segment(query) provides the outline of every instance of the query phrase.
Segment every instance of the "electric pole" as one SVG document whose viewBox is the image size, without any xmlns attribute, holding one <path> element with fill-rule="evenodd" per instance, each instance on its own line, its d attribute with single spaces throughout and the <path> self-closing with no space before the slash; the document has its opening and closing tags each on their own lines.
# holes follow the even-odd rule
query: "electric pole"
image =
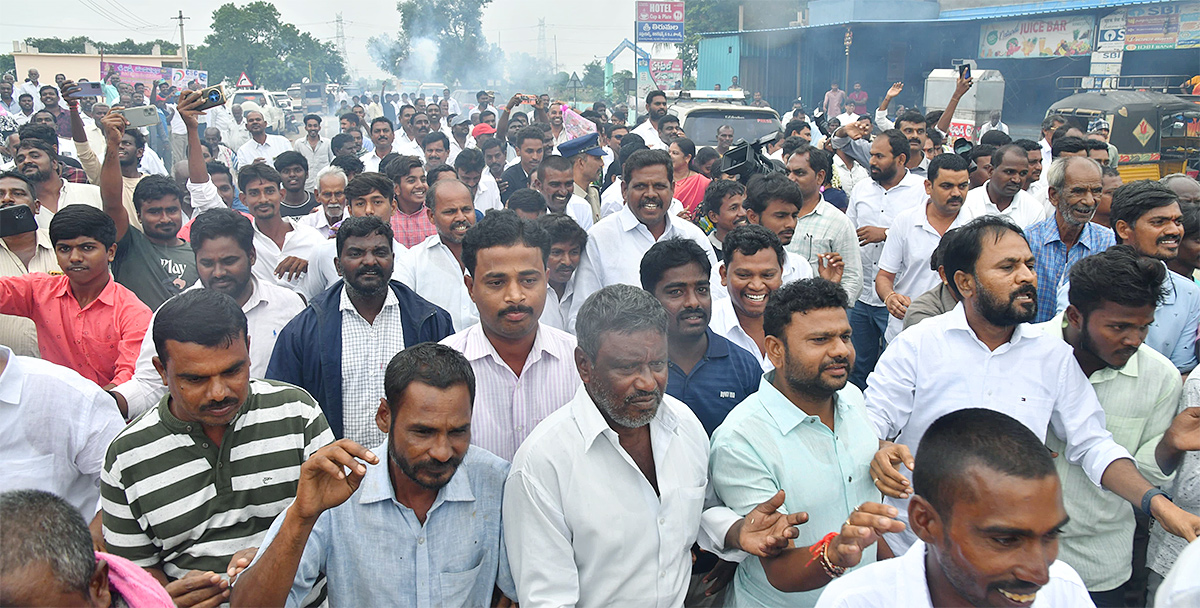
<svg viewBox="0 0 1200 608">
<path fill-rule="evenodd" d="M 184 20 L 189 18 L 184 16 L 180 9 L 176 18 L 179 22 L 180 41 L 180 45 L 183 69 L 189 69 L 188 51 L 185 39 L 184 26 Z"/>
</svg>

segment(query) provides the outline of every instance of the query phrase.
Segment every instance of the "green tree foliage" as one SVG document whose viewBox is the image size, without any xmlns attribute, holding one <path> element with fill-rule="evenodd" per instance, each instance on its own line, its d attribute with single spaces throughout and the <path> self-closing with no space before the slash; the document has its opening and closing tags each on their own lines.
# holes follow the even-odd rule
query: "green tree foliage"
<svg viewBox="0 0 1200 608">
<path fill-rule="evenodd" d="M 688 0 L 685 9 L 685 42 L 674 45 L 680 50 L 678 56 L 682 61 L 682 68 L 685 76 L 693 74 L 698 62 L 698 47 L 701 33 L 737 30 L 738 23 L 738 12 L 739 2 L 732 0 Z"/>
<path fill-rule="evenodd" d="M 190 58 L 209 73 L 210 81 L 214 82 L 226 78 L 235 81 L 244 70 L 256 86 L 274 89 L 282 89 L 309 76 L 310 71 L 315 82 L 339 81 L 345 77 L 345 66 L 333 43 L 321 42 L 308 33 L 299 31 L 294 25 L 282 22 L 278 10 L 269 2 L 257 0 L 241 7 L 228 3 L 213 11 L 212 33 L 206 37 L 203 45 L 192 51 Z"/>
<path fill-rule="evenodd" d="M 492 0 L 400 0 L 396 6 L 401 18 L 401 30 L 395 38 L 386 35 L 372 38 L 368 46 L 380 68 L 400 78 L 415 78 L 421 80 L 439 80 L 448 84 L 456 82 L 468 83 L 495 78 L 488 68 L 493 63 L 487 53 L 489 48 L 481 27 L 481 11 Z"/>
<path fill-rule="evenodd" d="M 161 54 L 172 55 L 178 52 L 178 45 L 169 41 L 160 39 L 147 42 L 136 42 L 128 38 L 119 42 L 100 42 L 85 36 L 76 36 L 69 39 L 53 38 L 42 38 L 30 37 L 25 39 L 26 43 L 37 48 L 41 53 L 57 53 L 82 54 L 85 50 L 85 44 L 90 43 L 103 53 L 111 54 L 151 55 L 155 44 L 159 44 Z"/>
<path fill-rule="evenodd" d="M 10 70 L 15 72 L 15 60 L 13 54 L 0 54 L 0 74 L 10 71 Z M 20 82 L 22 77 L 17 76 L 17 81 Z"/>
</svg>

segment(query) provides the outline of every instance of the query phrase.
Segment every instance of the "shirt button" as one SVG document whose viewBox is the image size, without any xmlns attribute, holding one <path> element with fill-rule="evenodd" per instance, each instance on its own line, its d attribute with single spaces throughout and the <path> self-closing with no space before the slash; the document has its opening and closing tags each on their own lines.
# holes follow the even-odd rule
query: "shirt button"
<svg viewBox="0 0 1200 608">
<path fill-rule="evenodd" d="M 659 518 L 658 523 L 661 525 L 665 525 L 665 518 Z"/>
<path fill-rule="evenodd" d="M 425 539 L 424 537 L 419 537 L 418 540 L 418 544 L 423 546 Z"/>
<path fill-rule="evenodd" d="M 203 443 L 202 446 L 204 448 L 208 448 L 209 446 L 209 444 L 207 443 Z"/>
<path fill-rule="evenodd" d="M 853 481 L 853 477 L 851 476 L 848 477 L 848 482 L 852 482 Z"/>
</svg>

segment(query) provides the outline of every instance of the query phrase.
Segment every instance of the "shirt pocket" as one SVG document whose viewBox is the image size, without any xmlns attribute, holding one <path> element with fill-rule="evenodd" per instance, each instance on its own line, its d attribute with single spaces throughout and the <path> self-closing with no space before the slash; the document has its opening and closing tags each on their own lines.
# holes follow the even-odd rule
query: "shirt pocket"
<svg viewBox="0 0 1200 608">
<path fill-rule="evenodd" d="M 484 561 L 481 554 L 480 562 L 469 570 L 458 572 L 444 572 L 439 574 L 439 580 L 442 599 L 441 606 L 450 607 L 461 607 L 472 606 L 472 601 L 480 598 L 472 598 L 472 591 L 476 586 L 478 577 L 482 572 Z"/>
<path fill-rule="evenodd" d="M 689 549 L 696 540 L 705 499 L 706 485 L 696 486 L 687 486 L 679 488 L 675 494 L 677 501 L 675 505 L 663 505 L 658 518 L 665 518 L 664 531 L 669 529 L 675 531 L 680 535 L 678 539 L 685 550 Z M 671 520 L 678 517 L 674 524 Z"/>
</svg>

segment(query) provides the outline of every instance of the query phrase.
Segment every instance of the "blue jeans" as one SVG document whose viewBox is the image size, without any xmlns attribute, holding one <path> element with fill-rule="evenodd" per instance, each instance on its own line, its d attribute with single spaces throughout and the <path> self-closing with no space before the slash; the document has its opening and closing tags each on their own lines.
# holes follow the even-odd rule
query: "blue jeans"
<svg viewBox="0 0 1200 608">
<path fill-rule="evenodd" d="M 886 307 L 868 305 L 859 300 L 849 311 L 849 320 L 852 330 L 852 343 L 856 352 L 855 365 L 848 381 L 865 391 L 867 377 L 874 368 L 884 348 L 884 336 L 889 316 Z"/>
</svg>

